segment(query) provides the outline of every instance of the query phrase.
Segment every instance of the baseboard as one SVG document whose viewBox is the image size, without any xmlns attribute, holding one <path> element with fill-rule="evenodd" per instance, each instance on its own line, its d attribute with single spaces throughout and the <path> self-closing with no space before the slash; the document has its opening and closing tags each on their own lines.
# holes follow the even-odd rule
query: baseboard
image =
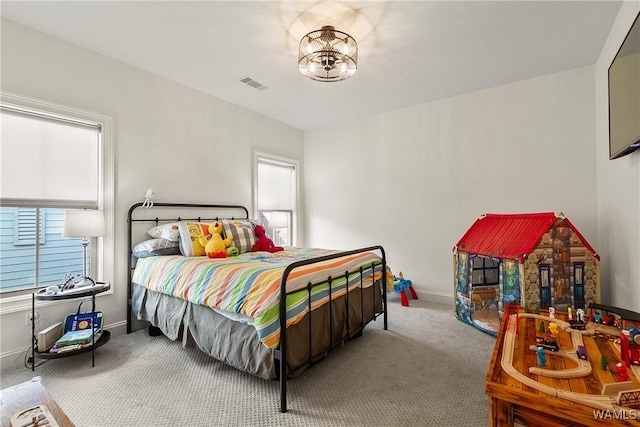
<svg viewBox="0 0 640 427">
<path fill-rule="evenodd" d="M 453 295 L 445 293 L 439 292 L 428 291 L 416 289 L 414 287 L 419 298 L 436 303 L 441 304 L 448 305 L 453 307 L 454 300 Z"/>
</svg>

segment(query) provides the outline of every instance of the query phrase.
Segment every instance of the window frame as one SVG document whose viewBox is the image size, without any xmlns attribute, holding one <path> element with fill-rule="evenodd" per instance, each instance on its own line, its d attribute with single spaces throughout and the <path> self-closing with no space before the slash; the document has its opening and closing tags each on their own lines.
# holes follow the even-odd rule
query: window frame
<svg viewBox="0 0 640 427">
<path fill-rule="evenodd" d="M 97 208 L 104 212 L 106 235 L 91 241 L 94 247 L 91 254 L 92 275 L 102 281 L 112 282 L 114 277 L 114 165 L 113 118 L 105 115 L 53 103 L 8 92 L 0 91 L 0 105 L 9 109 L 48 117 L 58 120 L 68 120 L 89 123 L 100 127 L 100 159 L 98 177 L 99 186 Z M 0 294 L 0 315 L 30 308 L 30 297 L 34 289 L 29 289 L 9 291 Z M 109 291 L 103 294 L 113 294 L 113 286 Z"/>
<path fill-rule="evenodd" d="M 253 185 L 252 194 L 253 202 L 252 210 L 254 218 L 258 219 L 258 164 L 262 161 L 276 165 L 278 164 L 294 168 L 295 182 L 295 187 L 293 205 L 293 210 L 291 216 L 291 234 L 288 246 L 298 246 L 302 240 L 300 230 L 300 222 L 299 218 L 300 212 L 300 166 L 297 160 L 292 159 L 257 151 L 255 151 L 253 157 L 253 165 L 252 169 L 253 177 Z M 273 209 L 274 213 L 279 210 Z"/>
</svg>

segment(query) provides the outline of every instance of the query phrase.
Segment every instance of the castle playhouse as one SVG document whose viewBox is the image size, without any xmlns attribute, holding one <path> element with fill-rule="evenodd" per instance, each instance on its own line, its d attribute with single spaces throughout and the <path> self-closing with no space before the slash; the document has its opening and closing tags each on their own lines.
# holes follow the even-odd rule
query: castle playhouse
<svg viewBox="0 0 640 427">
<path fill-rule="evenodd" d="M 600 258 L 572 223 L 561 213 L 546 212 L 540 213 L 506 214 L 486 214 L 477 219 L 453 249 L 455 313 L 459 319 L 493 335 L 497 334 L 504 309 L 508 304 L 518 304 L 532 311 L 536 308 L 544 309 L 552 307 L 559 311 L 581 308 L 586 309 L 590 303 L 600 303 Z"/>
</svg>

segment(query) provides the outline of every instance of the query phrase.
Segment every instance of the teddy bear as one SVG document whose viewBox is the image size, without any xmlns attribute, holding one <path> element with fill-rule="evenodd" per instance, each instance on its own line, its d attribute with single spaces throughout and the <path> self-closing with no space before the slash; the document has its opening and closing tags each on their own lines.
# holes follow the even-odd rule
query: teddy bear
<svg viewBox="0 0 640 427">
<path fill-rule="evenodd" d="M 223 239 L 222 238 L 221 234 L 223 230 L 222 223 L 215 221 L 209 225 L 207 235 L 200 237 L 200 243 L 204 246 L 206 255 L 210 258 L 223 258 L 228 256 L 227 248 L 230 247 L 233 240 L 233 235 Z"/>
<path fill-rule="evenodd" d="M 254 229 L 255 234 L 258 239 L 256 243 L 252 247 L 253 252 L 259 251 L 276 252 L 284 250 L 284 248 L 279 246 L 275 246 L 272 240 L 267 237 L 264 226 L 257 224 Z"/>
</svg>

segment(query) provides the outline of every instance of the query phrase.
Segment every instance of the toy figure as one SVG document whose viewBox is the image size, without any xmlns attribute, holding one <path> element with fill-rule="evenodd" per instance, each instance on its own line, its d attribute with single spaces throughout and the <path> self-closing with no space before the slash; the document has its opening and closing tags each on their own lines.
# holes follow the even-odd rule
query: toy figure
<svg viewBox="0 0 640 427">
<path fill-rule="evenodd" d="M 570 320 L 572 320 L 573 316 L 572 318 L 572 311 L 571 307 L 569 307 L 567 308 L 568 318 Z"/>
<path fill-rule="evenodd" d="M 603 370 L 607 370 L 608 366 L 608 364 L 607 359 L 605 355 L 602 355 L 601 358 L 601 369 Z"/>
<path fill-rule="evenodd" d="M 538 315 L 540 314 L 540 307 L 538 306 L 536 306 L 535 310 L 535 314 Z"/>
<path fill-rule="evenodd" d="M 545 331 L 546 333 L 545 325 L 544 321 L 541 321 L 540 324 L 539 331 L 544 333 Z"/>
<path fill-rule="evenodd" d="M 537 348 L 538 366 L 540 367 L 544 366 L 546 363 L 546 358 L 545 351 L 543 347 L 539 347 Z"/>
<path fill-rule="evenodd" d="M 260 251 L 264 251 L 272 253 L 285 250 L 284 248 L 279 246 L 275 246 L 274 242 L 267 236 L 264 227 L 261 225 L 256 225 L 254 229 L 255 234 L 258 239 L 256 243 L 252 246 L 252 252 Z"/>
<path fill-rule="evenodd" d="M 555 319 L 555 308 L 551 307 L 549 309 L 549 317 L 553 319 Z"/>
<path fill-rule="evenodd" d="M 549 327 L 550 333 L 552 338 L 556 338 L 558 332 L 557 325 L 556 323 L 552 322 L 550 322 Z"/>
<path fill-rule="evenodd" d="M 215 221 L 208 226 L 208 235 L 200 237 L 200 244 L 204 246 L 206 255 L 210 258 L 224 258 L 228 256 L 227 249 L 231 244 L 233 239 L 233 235 L 223 239 L 221 236 L 223 229 L 222 223 Z"/>
<path fill-rule="evenodd" d="M 579 323 L 580 322 L 584 322 L 584 310 L 580 308 L 576 310 L 576 317 Z"/>
<path fill-rule="evenodd" d="M 629 380 L 626 367 L 623 363 L 619 363 L 615 365 L 618 373 L 618 382 L 622 382 L 627 381 Z"/>
</svg>

